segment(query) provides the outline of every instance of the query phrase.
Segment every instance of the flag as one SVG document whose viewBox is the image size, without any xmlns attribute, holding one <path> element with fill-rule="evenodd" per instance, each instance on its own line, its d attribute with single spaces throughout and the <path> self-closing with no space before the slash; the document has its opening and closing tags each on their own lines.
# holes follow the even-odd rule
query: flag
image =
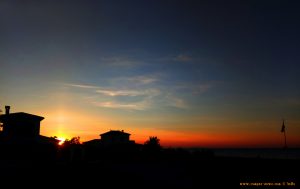
<svg viewBox="0 0 300 189">
<path fill-rule="evenodd" d="M 283 120 L 282 129 L 281 127 L 281 132 L 285 132 L 285 127 L 284 122 Z"/>
</svg>

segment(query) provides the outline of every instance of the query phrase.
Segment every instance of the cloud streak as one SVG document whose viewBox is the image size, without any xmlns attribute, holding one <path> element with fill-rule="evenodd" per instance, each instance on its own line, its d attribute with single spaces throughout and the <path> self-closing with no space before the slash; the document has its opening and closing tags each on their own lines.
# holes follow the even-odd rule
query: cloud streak
<svg viewBox="0 0 300 189">
<path fill-rule="evenodd" d="M 158 79 L 153 77 L 147 76 L 138 76 L 136 77 L 128 78 L 128 81 L 133 82 L 134 82 L 146 85 L 146 84 L 150 84 L 158 81 Z"/>
<path fill-rule="evenodd" d="M 108 101 L 104 102 L 93 102 L 94 105 L 100 107 L 107 108 L 118 109 L 135 110 L 144 110 L 148 107 L 144 106 L 146 105 L 142 103 L 120 103 L 112 101 Z"/>
<path fill-rule="evenodd" d="M 85 90 L 89 98 L 85 98 L 88 102 L 95 106 L 103 108 L 117 109 L 128 110 L 146 110 L 152 108 L 156 108 L 171 107 L 181 109 L 187 109 L 190 107 L 189 100 L 185 98 L 185 94 L 200 94 L 208 91 L 214 85 L 207 83 L 209 84 L 189 85 L 181 85 L 166 87 L 156 85 L 156 88 L 146 88 L 149 87 L 148 83 L 156 82 L 156 80 L 148 77 L 139 76 L 137 77 L 127 78 L 127 80 L 136 80 L 140 77 L 143 81 L 141 82 L 147 84 L 139 86 L 124 85 L 122 89 L 109 87 L 98 86 L 82 84 L 65 84 L 65 85 L 76 88 L 80 89 Z M 181 93 L 180 97 L 179 98 L 178 93 Z"/>
<path fill-rule="evenodd" d="M 111 80 L 112 84 L 117 85 L 133 86 L 140 88 L 149 87 L 150 85 L 154 85 L 159 83 L 161 80 L 162 73 L 157 73 L 156 74 L 142 75 L 126 77 L 120 77 L 114 78 Z"/>
<path fill-rule="evenodd" d="M 96 92 L 104 95 L 113 97 L 116 96 L 129 96 L 133 97 L 138 96 L 156 96 L 160 94 L 160 91 L 157 89 L 148 89 L 146 90 L 96 90 Z"/>
<path fill-rule="evenodd" d="M 170 94 L 166 96 L 166 98 L 168 106 L 175 107 L 175 108 L 184 109 L 188 108 L 188 106 L 186 102 L 184 102 L 186 101 L 173 95 L 170 95 Z"/>
<path fill-rule="evenodd" d="M 101 88 L 96 86 L 90 85 L 78 84 L 74 84 L 64 83 L 64 85 L 72 87 L 80 88 L 87 89 L 98 89 Z"/>
<path fill-rule="evenodd" d="M 95 106 L 105 108 L 117 109 L 130 110 L 145 110 L 150 108 L 153 104 L 153 99 L 161 94 L 160 90 L 155 88 L 141 89 L 129 89 L 131 88 L 121 90 L 113 88 L 104 87 L 100 86 L 87 85 L 79 84 L 63 84 L 68 86 L 85 90 L 89 96 L 86 100 Z M 116 97 L 122 97 L 122 100 L 119 98 Z M 90 96 L 92 92 L 94 95 Z"/>
</svg>

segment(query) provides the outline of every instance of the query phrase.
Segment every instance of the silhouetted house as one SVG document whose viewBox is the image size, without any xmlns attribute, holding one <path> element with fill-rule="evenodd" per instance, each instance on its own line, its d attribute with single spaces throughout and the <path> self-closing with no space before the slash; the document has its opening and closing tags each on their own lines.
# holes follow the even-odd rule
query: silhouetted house
<svg viewBox="0 0 300 189">
<path fill-rule="evenodd" d="M 100 139 L 95 139 L 85 142 L 85 144 L 94 145 L 108 146 L 113 145 L 120 145 L 135 144 L 135 141 L 131 140 L 130 139 L 130 134 L 123 131 L 115 130 L 111 130 L 102 134 L 100 134 Z"/>
<path fill-rule="evenodd" d="M 26 113 L 22 112 L 14 113 L 9 113 L 9 106 L 6 106 L 6 114 L 2 115 L 0 115 L 0 121 L 2 124 L 2 135 L 5 137 L 9 137 L 16 138 L 14 137 L 29 138 L 34 138 L 39 137 L 40 129 L 40 122 L 45 118 L 43 117 Z"/>
<path fill-rule="evenodd" d="M 130 138 L 130 134 L 123 131 L 115 130 L 111 130 L 105 133 L 101 134 L 100 133 L 101 138 L 101 142 L 105 145 L 118 144 L 126 144 L 134 142 L 135 141 L 130 141 L 129 136 Z"/>
<path fill-rule="evenodd" d="M 9 149 L 15 151 L 21 151 L 25 154 L 31 150 L 32 151 L 39 152 L 55 148 L 58 144 L 59 141 L 53 138 L 48 137 L 40 135 L 40 122 L 45 118 L 40 116 L 39 116 L 22 112 L 14 113 L 10 113 L 10 106 L 5 106 L 6 111 L 4 115 L 0 115 L 1 130 L 0 135 L 0 145 L 1 149 Z"/>
<path fill-rule="evenodd" d="M 100 134 L 100 139 L 94 139 L 83 143 L 84 148 L 85 150 L 85 154 L 87 159 L 96 159 L 107 158 L 111 160 L 113 159 L 124 158 L 134 154 L 138 152 L 140 148 L 140 144 L 136 144 L 134 140 L 130 140 L 130 134 L 125 132 L 122 129 L 121 131 L 117 130 L 110 130 L 110 131 Z"/>
</svg>

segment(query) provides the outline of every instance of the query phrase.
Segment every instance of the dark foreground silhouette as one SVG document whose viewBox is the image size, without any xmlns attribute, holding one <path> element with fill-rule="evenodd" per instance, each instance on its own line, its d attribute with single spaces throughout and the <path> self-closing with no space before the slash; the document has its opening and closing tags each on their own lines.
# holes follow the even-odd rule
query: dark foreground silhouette
<svg viewBox="0 0 300 189">
<path fill-rule="evenodd" d="M 71 187 L 98 188 L 179 188 L 239 188 L 274 188 L 275 186 L 271 187 L 261 186 L 240 186 L 244 183 L 295 183 L 297 186 L 276 186 L 276 188 L 295 188 L 299 187 L 299 177 L 297 178 L 300 168 L 300 164 L 299 160 L 268 159 L 254 158 L 235 158 L 217 157 L 213 155 L 212 151 L 206 150 L 199 151 L 192 153 L 182 149 L 164 149 L 155 152 L 151 151 L 141 151 L 137 152 L 119 151 L 115 149 L 113 150 L 104 152 L 95 158 L 93 157 L 82 159 L 78 156 L 71 161 L 67 158 L 47 159 L 32 160 L 20 159 L 16 160 L 6 159 L 1 159 L 1 169 L 0 176 L 2 185 L 8 185 L 12 187 L 22 184 L 22 187 L 58 187 L 73 188 Z"/>
<path fill-rule="evenodd" d="M 224 188 L 281 188 L 290 189 L 299 187 L 299 181 L 300 159 L 278 159 L 219 157 L 214 155 L 213 151 L 204 149 L 191 152 L 183 149 L 165 149 L 160 146 L 159 139 L 153 136 L 143 144 L 137 144 L 129 138 L 130 134 L 123 131 L 110 131 L 100 134 L 101 138 L 92 140 L 81 144 L 79 137 L 75 137 L 60 146 L 56 137 L 48 137 L 40 135 L 40 123 L 43 117 L 22 112 L 16 113 L 10 113 L 10 107 L 6 106 L 6 113 L 0 116 L 1 129 L 0 136 L 0 188 L 127 188 L 169 188 L 173 189 Z"/>
</svg>

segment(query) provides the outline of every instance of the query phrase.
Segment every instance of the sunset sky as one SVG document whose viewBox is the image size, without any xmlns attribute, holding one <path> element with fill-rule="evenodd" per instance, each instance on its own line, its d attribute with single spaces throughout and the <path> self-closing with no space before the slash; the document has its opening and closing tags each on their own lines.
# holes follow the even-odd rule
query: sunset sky
<svg viewBox="0 0 300 189">
<path fill-rule="evenodd" d="M 284 145 L 283 136 L 281 132 L 282 118 L 286 119 L 286 127 L 288 146 L 300 148 L 300 5 L 295 1 L 254 1 L 201 1 L 175 0 L 128 1 L 42 0 L 17 1 L 3 0 L 0 4 L 0 108 L 3 114 L 5 105 L 11 105 L 11 112 L 25 112 L 46 117 L 41 123 L 41 135 L 69 138 L 80 135 L 82 141 L 99 138 L 99 134 L 111 130 L 122 130 L 131 133 L 131 139 L 141 144 L 151 136 L 158 136 L 164 146 L 201 147 L 280 147 Z"/>
</svg>

